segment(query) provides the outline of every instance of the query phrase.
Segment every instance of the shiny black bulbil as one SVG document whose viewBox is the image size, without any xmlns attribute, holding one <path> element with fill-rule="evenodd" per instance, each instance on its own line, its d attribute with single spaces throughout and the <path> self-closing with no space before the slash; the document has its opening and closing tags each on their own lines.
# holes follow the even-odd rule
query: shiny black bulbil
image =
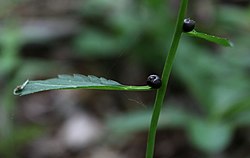
<svg viewBox="0 0 250 158">
<path fill-rule="evenodd" d="M 152 74 L 153 75 L 149 75 L 147 79 L 147 85 L 151 87 L 156 89 L 160 88 L 162 84 L 161 79 L 158 75 Z"/>
<path fill-rule="evenodd" d="M 195 27 L 195 23 L 197 23 L 195 21 L 189 18 L 185 18 L 187 19 L 184 19 L 183 28 L 183 32 L 188 32 L 192 31 Z"/>
</svg>

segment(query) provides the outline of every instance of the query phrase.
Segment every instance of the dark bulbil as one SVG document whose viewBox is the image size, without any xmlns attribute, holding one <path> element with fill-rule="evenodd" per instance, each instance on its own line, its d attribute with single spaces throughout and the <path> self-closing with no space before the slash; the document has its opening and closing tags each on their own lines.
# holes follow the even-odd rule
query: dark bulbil
<svg viewBox="0 0 250 158">
<path fill-rule="evenodd" d="M 153 75 L 155 74 L 148 76 L 147 81 L 147 85 L 151 87 L 151 88 L 155 88 L 156 89 L 160 88 L 162 84 L 161 79 L 158 75 Z"/>
<path fill-rule="evenodd" d="M 183 28 L 183 32 L 188 32 L 192 31 L 195 27 L 195 23 L 197 23 L 195 21 L 189 18 L 185 18 L 187 19 L 184 19 Z"/>
</svg>

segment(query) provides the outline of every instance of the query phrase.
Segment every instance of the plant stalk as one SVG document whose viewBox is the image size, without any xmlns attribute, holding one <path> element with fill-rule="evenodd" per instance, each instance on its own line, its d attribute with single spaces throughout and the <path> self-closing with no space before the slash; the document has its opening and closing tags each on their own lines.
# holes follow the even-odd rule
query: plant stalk
<svg viewBox="0 0 250 158">
<path fill-rule="evenodd" d="M 161 109 L 165 96 L 169 78 L 172 67 L 174 60 L 177 48 L 181 37 L 183 24 L 187 8 L 188 2 L 188 0 L 181 0 L 181 2 L 177 20 L 173 37 L 169 52 L 167 56 L 162 74 L 162 84 L 161 89 L 157 90 L 156 97 L 153 110 L 148 137 L 146 153 L 146 158 L 153 158 L 154 152 L 155 140 L 158 122 Z"/>
</svg>

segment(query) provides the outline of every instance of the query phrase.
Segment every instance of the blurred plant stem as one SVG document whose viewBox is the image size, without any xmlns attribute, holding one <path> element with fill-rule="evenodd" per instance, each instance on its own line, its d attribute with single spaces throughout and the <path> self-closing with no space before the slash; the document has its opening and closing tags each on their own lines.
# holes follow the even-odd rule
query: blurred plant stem
<svg viewBox="0 0 250 158">
<path fill-rule="evenodd" d="M 157 92 L 152 116 L 150 126 L 148 137 L 147 147 L 146 154 L 146 158 L 153 158 L 154 152 L 155 139 L 157 128 L 159 117 L 166 92 L 167 87 L 170 74 L 175 56 L 176 52 L 182 32 L 182 28 L 185 15 L 188 3 L 188 0 L 182 0 L 180 6 L 179 12 L 176 25 L 174 34 L 170 49 L 167 57 L 165 63 L 162 75 L 162 86 Z"/>
</svg>

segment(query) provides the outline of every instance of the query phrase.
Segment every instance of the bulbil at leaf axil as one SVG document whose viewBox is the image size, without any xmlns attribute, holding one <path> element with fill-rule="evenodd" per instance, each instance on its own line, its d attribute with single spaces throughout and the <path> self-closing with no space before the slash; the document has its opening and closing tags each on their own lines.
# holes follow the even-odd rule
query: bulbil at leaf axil
<svg viewBox="0 0 250 158">
<path fill-rule="evenodd" d="M 196 22 L 193 20 L 189 18 L 185 18 L 187 19 L 184 19 L 183 28 L 183 32 L 188 32 L 192 31 L 195 27 Z"/>
<path fill-rule="evenodd" d="M 147 85 L 151 87 L 151 88 L 155 88 L 156 89 L 160 88 L 162 84 L 161 79 L 158 75 L 152 74 L 153 75 L 149 75 L 147 79 Z"/>
</svg>

